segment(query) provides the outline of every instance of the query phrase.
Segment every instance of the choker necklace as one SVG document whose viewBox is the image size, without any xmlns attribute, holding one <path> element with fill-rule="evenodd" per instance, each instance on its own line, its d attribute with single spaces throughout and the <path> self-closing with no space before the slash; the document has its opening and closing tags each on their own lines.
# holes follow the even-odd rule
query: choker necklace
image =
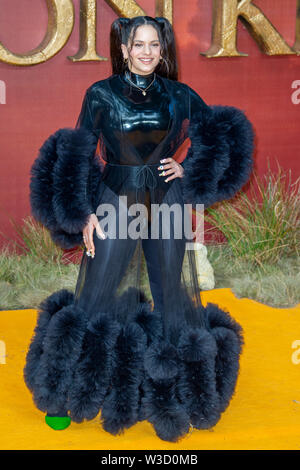
<svg viewBox="0 0 300 470">
<path fill-rule="evenodd" d="M 141 88 L 134 83 L 132 82 L 127 73 L 126 71 L 125 75 L 127 79 L 132 85 L 140 90 L 144 96 L 146 96 L 146 92 L 150 87 L 152 85 L 156 78 L 156 75 L 154 71 L 154 77 L 150 84 L 145 88 L 146 89 Z"/>
</svg>

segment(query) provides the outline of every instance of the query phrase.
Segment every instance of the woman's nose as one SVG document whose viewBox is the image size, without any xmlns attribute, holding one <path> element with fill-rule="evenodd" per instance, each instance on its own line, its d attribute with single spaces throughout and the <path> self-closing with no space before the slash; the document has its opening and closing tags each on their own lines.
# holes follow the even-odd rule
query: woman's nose
<svg viewBox="0 0 300 470">
<path fill-rule="evenodd" d="M 146 55 L 150 55 L 151 53 L 150 45 L 145 44 L 144 46 L 144 50 L 143 51 Z"/>
</svg>

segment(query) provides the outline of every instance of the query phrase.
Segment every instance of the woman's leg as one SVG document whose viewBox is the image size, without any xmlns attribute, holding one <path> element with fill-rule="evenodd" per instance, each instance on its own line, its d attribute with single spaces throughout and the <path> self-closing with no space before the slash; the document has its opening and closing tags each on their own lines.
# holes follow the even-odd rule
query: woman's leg
<svg viewBox="0 0 300 470">
<path fill-rule="evenodd" d="M 150 287 L 154 303 L 154 307 L 158 310 L 163 310 L 163 293 L 161 272 L 159 259 L 158 240 L 153 239 L 149 238 L 148 239 L 144 238 L 146 239 L 142 239 L 142 245 L 147 265 L 147 269 L 149 278 Z"/>
</svg>

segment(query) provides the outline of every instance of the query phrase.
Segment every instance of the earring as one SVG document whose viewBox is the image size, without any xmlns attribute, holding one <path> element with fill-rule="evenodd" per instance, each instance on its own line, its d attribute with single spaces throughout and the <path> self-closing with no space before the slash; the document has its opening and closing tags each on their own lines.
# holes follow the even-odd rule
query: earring
<svg viewBox="0 0 300 470">
<path fill-rule="evenodd" d="M 124 58 L 123 60 L 126 65 L 128 61 L 128 58 Z"/>
</svg>

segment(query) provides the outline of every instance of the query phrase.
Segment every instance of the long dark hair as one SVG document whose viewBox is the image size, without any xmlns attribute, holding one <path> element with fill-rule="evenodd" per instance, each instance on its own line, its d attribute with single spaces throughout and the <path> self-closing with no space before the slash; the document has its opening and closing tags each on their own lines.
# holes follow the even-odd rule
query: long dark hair
<svg viewBox="0 0 300 470">
<path fill-rule="evenodd" d="M 137 28 L 145 24 L 153 26 L 157 31 L 161 48 L 161 55 L 163 59 L 157 66 L 155 70 L 156 73 L 164 77 L 174 80 L 178 80 L 178 69 L 174 34 L 172 26 L 168 20 L 163 17 L 138 16 L 131 18 L 119 18 L 114 21 L 111 26 L 110 37 L 110 52 L 113 74 L 122 74 L 127 66 L 123 59 L 123 56 L 121 46 L 122 43 L 128 46 L 129 50 L 131 49 Z M 130 45 L 128 43 L 130 38 Z"/>
</svg>

